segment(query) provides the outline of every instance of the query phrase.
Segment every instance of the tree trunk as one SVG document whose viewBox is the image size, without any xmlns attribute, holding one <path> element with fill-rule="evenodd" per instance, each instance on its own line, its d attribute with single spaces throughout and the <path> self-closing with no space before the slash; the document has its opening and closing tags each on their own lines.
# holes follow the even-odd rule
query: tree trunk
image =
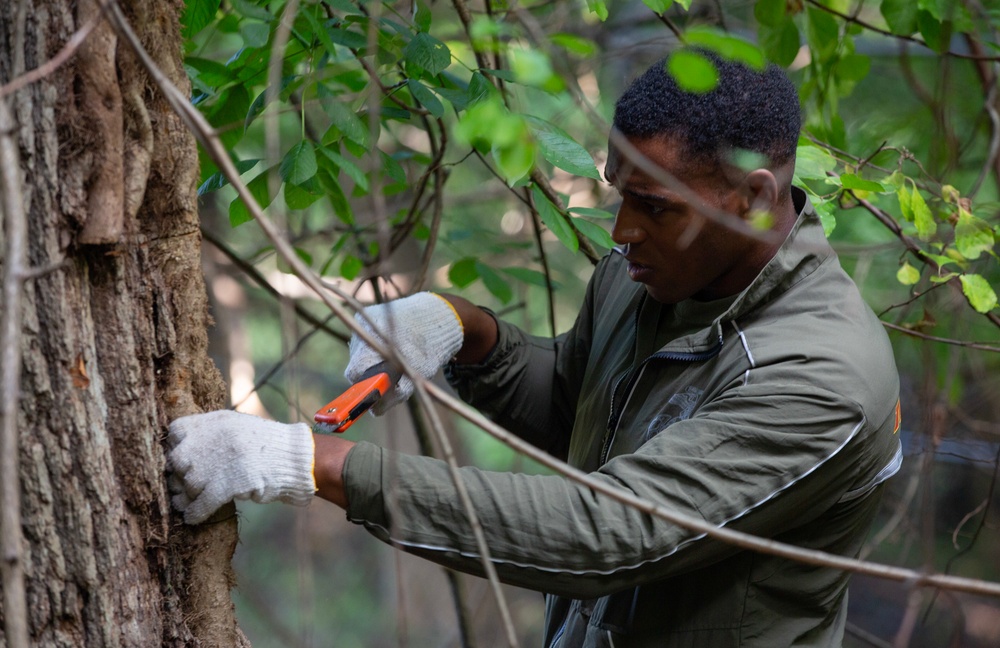
<svg viewBox="0 0 1000 648">
<path fill-rule="evenodd" d="M 21 401 L 18 416 L 23 548 L 20 559 L 25 573 L 29 637 L 34 646 L 245 645 L 237 625 L 229 592 L 233 579 L 229 561 L 237 539 L 234 509 L 228 506 L 205 525 L 190 529 L 170 509 L 162 441 L 170 419 L 224 404 L 223 384 L 206 351 L 207 308 L 199 261 L 200 239 L 196 197 L 198 162 L 195 142 L 104 19 L 76 54 L 52 74 L 8 97 L 17 122 L 25 207 L 29 221 L 29 263 L 34 269 L 62 264 L 23 285 Z M 0 84 L 51 59 L 99 7 L 97 0 L 6 0 L 0 3 Z M 181 61 L 180 0 L 122 2 L 126 15 L 155 60 L 182 87 L 188 87 Z M 20 3 L 27 3 L 22 25 L 17 18 Z M 0 623 L 0 647 L 7 644 Z"/>
</svg>

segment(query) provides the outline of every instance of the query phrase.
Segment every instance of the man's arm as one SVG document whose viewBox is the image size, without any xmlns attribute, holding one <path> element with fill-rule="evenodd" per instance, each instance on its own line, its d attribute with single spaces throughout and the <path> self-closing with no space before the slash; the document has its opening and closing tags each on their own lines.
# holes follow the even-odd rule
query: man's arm
<svg viewBox="0 0 1000 648">
<path fill-rule="evenodd" d="M 456 364 L 478 364 L 485 360 L 496 345 L 498 337 L 498 327 L 493 317 L 471 302 L 461 297 L 448 294 L 439 294 L 451 304 L 462 324 L 463 332 L 463 343 L 454 360 Z M 319 434 L 314 434 L 315 462 L 314 473 L 317 489 L 317 495 L 345 509 L 348 504 L 343 486 L 342 474 L 347 455 L 356 444 L 341 437 Z"/>
<path fill-rule="evenodd" d="M 462 297 L 448 294 L 439 294 L 452 305 L 462 324 L 463 330 L 463 342 L 461 348 L 455 357 L 454 362 L 458 364 L 479 364 L 483 362 L 496 345 L 498 338 L 498 327 L 494 318 L 477 306 Z"/>
<path fill-rule="evenodd" d="M 322 434 L 313 434 L 315 448 L 314 463 L 314 477 L 316 485 L 316 495 L 346 509 L 348 505 L 343 480 L 343 469 L 346 462 L 347 455 L 356 444 L 341 437 Z"/>
</svg>

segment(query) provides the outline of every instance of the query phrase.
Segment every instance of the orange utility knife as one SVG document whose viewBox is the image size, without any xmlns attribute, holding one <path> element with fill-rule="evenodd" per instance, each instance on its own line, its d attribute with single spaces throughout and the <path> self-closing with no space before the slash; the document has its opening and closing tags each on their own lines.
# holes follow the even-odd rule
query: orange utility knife
<svg viewBox="0 0 1000 648">
<path fill-rule="evenodd" d="M 322 432 L 341 433 L 346 430 L 386 394 L 394 385 L 400 376 L 388 362 L 381 362 L 368 370 L 350 388 L 318 410 L 314 416 L 317 430 Z"/>
</svg>

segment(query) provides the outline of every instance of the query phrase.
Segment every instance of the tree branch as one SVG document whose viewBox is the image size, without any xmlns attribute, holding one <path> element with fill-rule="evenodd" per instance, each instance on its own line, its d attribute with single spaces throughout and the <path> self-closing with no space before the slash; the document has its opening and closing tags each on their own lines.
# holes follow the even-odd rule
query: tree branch
<svg viewBox="0 0 1000 648">
<path fill-rule="evenodd" d="M 867 30 L 903 41 L 915 43 L 933 51 L 936 55 L 963 59 L 989 61 L 1000 61 L 1000 56 L 992 56 L 971 54 L 949 51 L 939 53 L 924 41 L 909 35 L 902 35 L 877 27 L 854 16 L 842 13 L 816 0 L 805 0 L 808 4 L 828 13 L 849 23 L 853 23 Z"/>
<path fill-rule="evenodd" d="M 919 571 L 875 563 L 799 547 L 714 525 L 701 518 L 691 517 L 639 497 L 631 492 L 588 474 L 561 461 L 515 436 L 432 382 L 424 382 L 426 391 L 446 407 L 517 451 L 562 475 L 618 502 L 668 522 L 738 548 L 774 555 L 798 562 L 864 574 L 892 581 L 908 583 L 915 587 L 930 587 L 1000 598 L 1000 583 Z"/>
<path fill-rule="evenodd" d="M 6 235 L 5 239 L 2 313 L 0 317 L 0 389 L 0 510 L 0 569 L 2 573 L 5 635 L 8 646 L 28 646 L 27 610 L 24 577 L 24 557 L 21 518 L 18 411 L 20 399 L 22 291 L 27 259 L 27 222 L 24 210 L 20 158 L 14 136 L 16 126 L 7 101 L 0 98 L 0 185 Z"/>
<path fill-rule="evenodd" d="M 975 342 L 971 342 L 939 337 L 925 334 L 915 330 L 887 322 L 883 321 L 882 323 L 885 327 L 909 336 L 914 337 L 928 341 L 936 342 L 970 349 L 998 353 L 1000 353 L 1000 347 Z"/>
</svg>

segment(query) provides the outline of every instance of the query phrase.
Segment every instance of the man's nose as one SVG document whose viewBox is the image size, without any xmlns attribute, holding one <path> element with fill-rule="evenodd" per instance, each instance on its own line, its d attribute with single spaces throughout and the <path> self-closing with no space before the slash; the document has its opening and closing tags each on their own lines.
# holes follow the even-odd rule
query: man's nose
<svg viewBox="0 0 1000 648">
<path fill-rule="evenodd" d="M 614 242 L 620 245 L 624 245 L 637 243 L 641 241 L 645 238 L 645 232 L 637 221 L 636 217 L 632 214 L 628 208 L 622 205 L 617 212 L 611 231 L 611 236 Z"/>
</svg>

